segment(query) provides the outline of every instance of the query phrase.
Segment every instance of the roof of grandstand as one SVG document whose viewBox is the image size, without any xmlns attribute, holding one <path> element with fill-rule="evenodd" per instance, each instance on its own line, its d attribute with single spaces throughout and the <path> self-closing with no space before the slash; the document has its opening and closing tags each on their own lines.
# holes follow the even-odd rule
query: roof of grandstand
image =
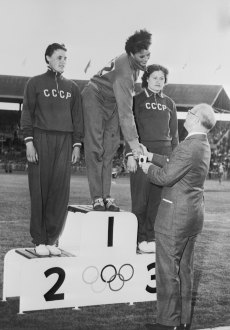
<svg viewBox="0 0 230 330">
<path fill-rule="evenodd" d="M 209 104 L 215 108 L 219 112 L 230 112 L 230 100 L 227 94 L 224 89 L 222 85 L 206 85 L 184 84 L 167 84 L 164 89 L 165 94 L 171 97 L 174 101 L 178 107 L 192 107 L 199 103 L 205 103 Z"/>
<path fill-rule="evenodd" d="M 29 77 L 17 76 L 4 75 L 0 75 L 0 102 L 21 103 L 23 102 L 23 94 L 25 85 Z"/>
<path fill-rule="evenodd" d="M 167 84 L 164 90 L 165 94 L 172 98 L 176 104 L 179 111 L 185 110 L 199 103 L 205 103 L 209 104 L 214 107 L 217 112 L 226 113 L 230 113 L 230 100 L 222 85 L 207 85 L 185 84 Z M 23 102 L 23 96 L 25 85 L 30 77 L 18 76 L 4 75 L 0 75 L 0 102 L 21 103 Z M 81 91 L 89 80 L 79 80 L 73 79 L 78 85 Z M 136 91 L 140 91 L 140 84 L 136 84 Z"/>
</svg>

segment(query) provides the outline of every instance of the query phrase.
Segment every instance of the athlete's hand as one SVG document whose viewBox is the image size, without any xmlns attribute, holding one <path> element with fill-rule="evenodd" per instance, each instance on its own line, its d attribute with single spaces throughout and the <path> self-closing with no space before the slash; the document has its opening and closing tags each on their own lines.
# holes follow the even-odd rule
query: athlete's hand
<svg viewBox="0 0 230 330">
<path fill-rule="evenodd" d="M 133 156 L 129 156 L 127 162 L 127 169 L 130 173 L 131 172 L 135 173 L 137 169 L 137 163 Z"/>
<path fill-rule="evenodd" d="M 72 154 L 72 164 L 75 164 L 79 159 L 80 161 L 80 148 L 79 146 L 75 146 L 73 149 Z"/>
<path fill-rule="evenodd" d="M 135 159 L 138 159 L 140 155 L 144 154 L 143 153 L 141 145 L 139 143 L 138 147 L 137 147 L 134 149 L 132 149 L 132 152 Z"/>
<path fill-rule="evenodd" d="M 32 141 L 26 143 L 26 154 L 28 162 L 37 163 L 38 161 L 38 155 L 36 150 Z"/>
</svg>

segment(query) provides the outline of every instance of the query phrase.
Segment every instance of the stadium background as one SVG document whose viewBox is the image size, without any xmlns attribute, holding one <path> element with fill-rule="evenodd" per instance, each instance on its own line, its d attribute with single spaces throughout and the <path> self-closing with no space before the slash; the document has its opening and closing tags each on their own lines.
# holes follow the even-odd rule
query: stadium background
<svg viewBox="0 0 230 330">
<path fill-rule="evenodd" d="M 218 174 L 218 167 L 221 162 L 224 166 L 225 174 L 225 178 L 230 178 L 230 101 L 229 97 L 224 89 L 222 85 L 207 85 L 169 84 L 165 86 L 164 92 L 175 101 L 178 113 L 178 123 L 179 137 L 180 141 L 184 139 L 187 134 L 183 126 L 185 116 L 188 110 L 198 103 L 204 102 L 212 105 L 219 118 L 215 127 L 208 136 L 212 151 L 210 166 L 209 178 L 216 178 Z M 0 75 L 0 168 L 8 172 L 16 170 L 26 171 L 27 165 L 25 151 L 25 146 L 23 142 L 22 132 L 20 128 L 20 119 L 22 107 L 24 87 L 29 77 Z M 114 159 L 114 175 L 121 174 L 126 174 L 126 169 L 124 157 L 124 141 L 121 132 L 121 141 L 120 146 Z M 73 172 L 85 173 L 85 167 L 84 154 L 82 149 L 80 162 L 72 168 Z M 81 91 L 87 82 L 87 80 L 77 80 L 73 79 L 78 85 Z M 14 109 L 16 104 L 18 110 L 7 109 L 3 109 L 6 103 L 12 105 L 12 109 Z M 138 82 L 135 87 L 137 93 L 142 88 Z"/>
</svg>

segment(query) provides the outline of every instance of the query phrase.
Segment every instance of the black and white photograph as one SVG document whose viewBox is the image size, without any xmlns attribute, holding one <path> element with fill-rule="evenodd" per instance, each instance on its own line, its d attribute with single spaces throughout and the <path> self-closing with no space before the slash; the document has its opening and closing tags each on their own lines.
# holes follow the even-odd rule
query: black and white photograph
<svg viewBox="0 0 230 330">
<path fill-rule="evenodd" d="M 0 0 L 0 29 L 1 41 L 0 64 L 0 330 L 230 330 L 230 71 L 230 0 Z"/>
</svg>

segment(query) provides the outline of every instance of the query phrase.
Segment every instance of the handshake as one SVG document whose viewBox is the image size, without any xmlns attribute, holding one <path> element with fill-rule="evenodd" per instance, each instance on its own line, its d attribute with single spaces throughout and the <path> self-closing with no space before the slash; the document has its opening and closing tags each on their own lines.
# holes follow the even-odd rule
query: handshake
<svg viewBox="0 0 230 330">
<path fill-rule="evenodd" d="M 151 162 L 153 154 L 150 152 L 148 152 L 146 147 L 142 144 L 140 144 L 140 146 L 139 150 L 132 150 L 133 156 L 136 161 L 138 161 L 139 166 L 140 166 L 143 171 L 143 172 L 147 174 L 149 166 L 151 165 Z"/>
<path fill-rule="evenodd" d="M 147 148 L 142 144 L 140 142 L 138 149 L 134 149 L 132 150 L 133 156 L 135 159 L 139 161 L 139 165 L 141 163 L 146 163 L 147 161 L 151 161 L 153 156 L 154 155 L 150 152 L 148 152 Z"/>
</svg>

